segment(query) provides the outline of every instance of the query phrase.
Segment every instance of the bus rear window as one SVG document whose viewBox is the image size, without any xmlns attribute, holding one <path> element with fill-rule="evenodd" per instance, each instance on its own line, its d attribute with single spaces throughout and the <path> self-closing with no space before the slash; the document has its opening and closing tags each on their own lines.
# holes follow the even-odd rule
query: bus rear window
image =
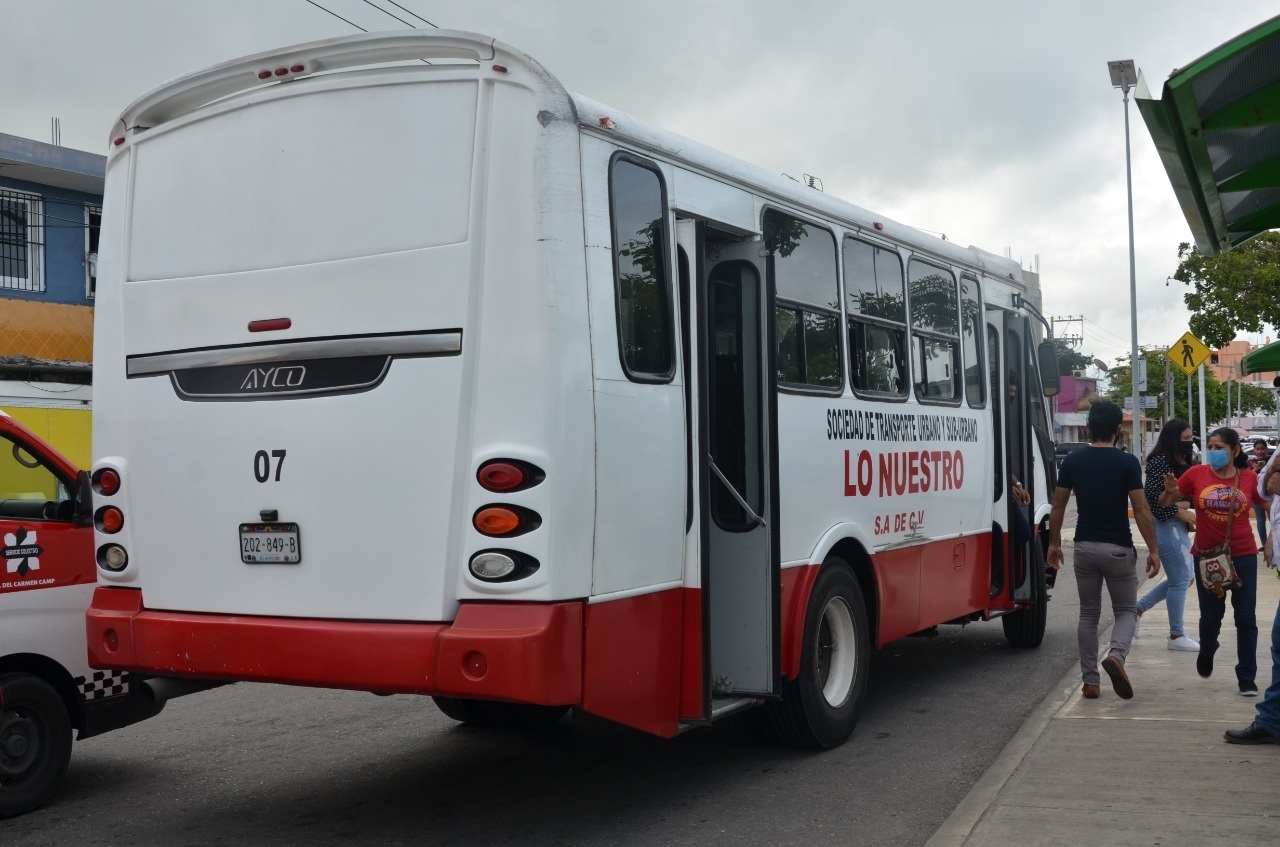
<svg viewBox="0 0 1280 847">
<path fill-rule="evenodd" d="M 305 92 L 236 108 L 142 138 L 134 149 L 128 280 L 134 281 L 249 271 L 353 258 L 461 242 L 467 239 L 477 89 L 474 81 L 435 82 Z"/>
</svg>

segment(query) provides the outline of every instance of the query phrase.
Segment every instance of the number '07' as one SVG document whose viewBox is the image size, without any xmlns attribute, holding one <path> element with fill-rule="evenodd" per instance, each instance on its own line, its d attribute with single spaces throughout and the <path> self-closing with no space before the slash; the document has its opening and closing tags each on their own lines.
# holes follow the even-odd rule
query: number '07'
<svg viewBox="0 0 1280 847">
<path fill-rule="evenodd" d="M 261 449 L 254 454 L 254 471 L 255 479 L 260 483 L 267 483 L 272 478 L 271 465 L 271 460 L 275 459 L 274 481 L 280 481 L 283 463 L 286 453 L 285 449 L 276 449 L 269 452 Z"/>
</svg>

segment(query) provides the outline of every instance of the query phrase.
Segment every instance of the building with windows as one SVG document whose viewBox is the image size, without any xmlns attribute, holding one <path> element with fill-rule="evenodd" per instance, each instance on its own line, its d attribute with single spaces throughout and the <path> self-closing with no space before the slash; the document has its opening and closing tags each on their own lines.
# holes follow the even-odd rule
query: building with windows
<svg viewBox="0 0 1280 847">
<path fill-rule="evenodd" d="M 0 133 L 0 407 L 45 438 L 78 465 L 86 468 L 90 461 L 91 375 L 95 271 L 106 157 Z"/>
<path fill-rule="evenodd" d="M 1207 365 L 1219 383 L 1225 383 L 1229 381 L 1242 382 L 1266 388 L 1272 388 L 1274 378 L 1280 376 L 1280 372 L 1270 372 L 1250 374 L 1246 376 L 1241 375 L 1241 363 L 1245 356 L 1259 349 L 1259 345 L 1255 345 L 1244 339 L 1236 339 L 1211 353 L 1211 358 Z M 1263 346 L 1271 343 L 1271 339 L 1267 338 Z"/>
</svg>

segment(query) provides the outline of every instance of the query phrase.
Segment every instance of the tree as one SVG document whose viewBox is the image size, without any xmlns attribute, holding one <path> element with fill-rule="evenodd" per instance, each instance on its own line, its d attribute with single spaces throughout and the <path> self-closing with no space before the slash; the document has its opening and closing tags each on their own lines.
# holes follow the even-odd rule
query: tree
<svg viewBox="0 0 1280 847">
<path fill-rule="evenodd" d="M 1147 416 L 1163 419 L 1165 404 L 1166 370 L 1172 368 L 1174 405 L 1173 416 L 1187 420 L 1198 430 L 1199 412 L 1199 392 L 1196 377 L 1192 378 L 1193 402 L 1189 410 L 1185 374 L 1171 364 L 1162 349 L 1141 351 L 1147 363 L 1147 396 L 1157 396 L 1158 408 L 1147 410 Z M 1217 381 L 1211 369 L 1206 369 L 1205 384 L 1206 419 L 1209 425 L 1228 418 L 1226 386 Z M 1128 357 L 1122 357 L 1108 372 L 1109 387 L 1105 397 L 1121 406 L 1131 394 L 1132 372 Z M 1235 389 L 1233 385 L 1232 398 L 1235 407 Z"/>
<path fill-rule="evenodd" d="M 1193 287 L 1184 297 L 1185 305 L 1191 310 L 1190 330 L 1210 347 L 1221 347 L 1234 339 L 1239 332 L 1262 333 L 1264 325 L 1280 327 L 1280 298 L 1275 296 L 1280 287 L 1280 232 L 1267 232 L 1215 257 L 1205 257 L 1187 243 L 1180 244 L 1178 252 L 1180 263 L 1173 278 Z"/>
<path fill-rule="evenodd" d="M 1093 365 L 1093 357 L 1089 354 L 1076 352 L 1065 339 L 1053 339 L 1054 343 L 1057 348 L 1057 357 L 1060 376 L 1068 376 L 1079 370 L 1084 370 Z"/>
</svg>

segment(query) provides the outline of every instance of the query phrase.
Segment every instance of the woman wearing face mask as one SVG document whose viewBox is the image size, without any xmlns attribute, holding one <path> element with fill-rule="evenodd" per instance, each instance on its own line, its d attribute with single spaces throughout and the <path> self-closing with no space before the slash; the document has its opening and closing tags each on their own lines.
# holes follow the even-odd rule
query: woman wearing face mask
<svg viewBox="0 0 1280 847">
<path fill-rule="evenodd" d="M 1189 531 L 1195 528 L 1195 512 L 1181 503 L 1165 506 L 1160 505 L 1166 473 L 1179 479 L 1192 465 L 1192 431 L 1187 421 L 1173 418 L 1164 425 L 1153 448 L 1147 458 L 1145 470 L 1145 496 L 1153 512 L 1160 558 L 1167 577 L 1138 601 L 1138 617 L 1162 601 L 1166 601 L 1169 621 L 1168 649 L 1172 651 L 1197 652 L 1201 646 L 1184 633 L 1184 613 L 1187 590 L 1191 583 L 1193 566 Z"/>
<path fill-rule="evenodd" d="M 1237 660 L 1235 671 L 1241 696 L 1256 696 L 1256 644 L 1257 544 L 1249 519 L 1252 503 L 1265 502 L 1258 494 L 1256 473 L 1248 469 L 1248 459 L 1241 448 L 1239 434 L 1233 428 L 1220 428 L 1209 434 L 1204 455 L 1205 463 L 1191 467 L 1178 478 L 1172 472 L 1165 475 L 1165 490 L 1159 504 L 1167 507 L 1182 497 L 1189 497 L 1196 513 L 1195 561 L 1197 574 L 1200 553 L 1228 542 L 1234 567 L 1243 584 L 1230 592 L 1236 630 Z M 1196 661 L 1197 673 L 1206 678 L 1211 676 L 1227 599 L 1216 597 L 1195 578 L 1200 610 L 1199 628 L 1200 650 Z M 1225 534 L 1230 521 L 1231 536 L 1228 541 Z"/>
</svg>

